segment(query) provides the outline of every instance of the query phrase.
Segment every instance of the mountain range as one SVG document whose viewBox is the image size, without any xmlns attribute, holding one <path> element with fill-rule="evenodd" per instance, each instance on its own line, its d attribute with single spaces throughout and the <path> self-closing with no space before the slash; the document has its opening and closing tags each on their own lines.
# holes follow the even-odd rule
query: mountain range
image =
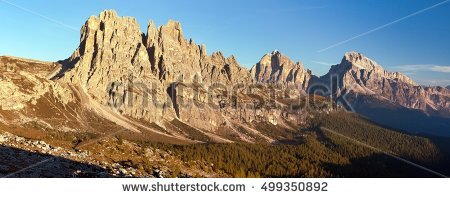
<svg viewBox="0 0 450 198">
<path fill-rule="evenodd" d="M 51 128 L 64 128 L 68 130 L 78 130 L 87 124 L 83 114 L 88 114 L 98 119 L 117 124 L 126 129 L 137 132 L 146 131 L 163 139 L 188 141 L 201 141 L 184 132 L 183 127 L 189 128 L 209 140 L 224 142 L 234 141 L 229 134 L 217 133 L 224 128 L 230 130 L 237 139 L 253 142 L 260 138 L 270 142 L 274 139 L 257 130 L 252 122 L 256 120 L 268 122 L 283 128 L 290 128 L 288 122 L 289 116 L 288 105 L 283 100 L 294 97 L 281 94 L 290 87 L 298 93 L 297 98 L 311 94 L 325 97 L 382 125 L 410 132 L 448 136 L 450 112 L 450 90 L 440 87 L 422 87 L 400 72 L 388 72 L 374 61 L 357 52 L 349 52 L 345 54 L 340 64 L 333 65 L 325 76 L 317 77 L 300 62 L 295 62 L 277 51 L 266 54 L 249 70 L 239 65 L 234 56 L 226 57 L 220 52 L 207 53 L 205 45 L 198 45 L 192 40 L 185 39 L 179 22 L 171 21 L 157 28 L 151 20 L 145 33 L 140 32 L 140 26 L 133 17 L 119 17 L 115 11 L 108 10 L 88 19 L 81 29 L 80 45 L 68 59 L 57 62 L 43 62 L 11 57 L 1 57 L 2 70 L 2 119 L 4 123 L 15 122 L 18 117 L 21 122 L 44 118 L 38 121 Z M 265 110 L 256 106 L 266 105 L 273 100 L 275 109 Z M 72 124 L 52 121 L 63 118 Z M 49 108 L 54 110 L 54 115 L 47 115 Z"/>
<path fill-rule="evenodd" d="M 443 175 L 408 165 L 419 163 L 447 174 L 450 160 L 448 141 L 450 134 L 450 88 L 420 86 L 402 73 L 385 71 L 382 66 L 358 52 L 346 52 L 340 63 L 332 66 L 326 75 L 316 76 L 300 62 L 295 62 L 277 50 L 266 54 L 250 69 L 241 66 L 234 56 L 225 57 L 221 52 L 208 53 L 206 47 L 184 37 L 180 22 L 170 20 L 166 25 L 157 27 L 150 21 L 144 34 L 135 18 L 119 16 L 114 10 L 107 10 L 88 19 L 82 27 L 79 45 L 68 59 L 55 62 L 48 62 L 0 55 L 0 176 L 35 177 L 108 177 L 115 176 L 124 177 L 328 177 L 434 177 Z M 34 166 L 26 171 L 13 172 L 41 160 L 49 160 L 53 162 L 44 166 Z"/>
</svg>

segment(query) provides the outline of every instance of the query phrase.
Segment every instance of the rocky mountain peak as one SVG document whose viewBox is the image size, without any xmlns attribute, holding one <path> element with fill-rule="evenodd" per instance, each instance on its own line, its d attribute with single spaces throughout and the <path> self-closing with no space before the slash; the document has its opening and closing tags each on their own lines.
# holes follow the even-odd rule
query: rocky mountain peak
<svg viewBox="0 0 450 198">
<path fill-rule="evenodd" d="M 379 64 L 363 55 L 364 54 L 352 51 L 345 53 L 345 54 L 341 62 L 341 66 L 346 66 L 352 69 L 365 69 L 365 70 L 381 72 L 383 71 L 383 69 Z"/>
<path fill-rule="evenodd" d="M 234 55 L 230 55 L 227 59 L 234 62 L 238 62 L 237 61 Z"/>
<path fill-rule="evenodd" d="M 169 20 L 166 25 L 160 27 L 159 33 L 163 36 L 161 37 L 169 38 L 173 39 L 181 43 L 186 41 L 183 35 L 183 30 L 182 32 L 181 24 L 177 21 Z"/>
<path fill-rule="evenodd" d="M 307 71 L 300 62 L 295 63 L 289 58 L 278 51 L 274 50 L 273 52 L 265 54 L 261 59 L 251 70 L 251 74 L 257 82 L 269 83 L 286 84 L 293 84 L 304 90 L 307 88 L 309 80 L 311 77 L 311 73 L 308 69 Z"/>
<path fill-rule="evenodd" d="M 117 14 L 115 10 L 106 10 L 102 11 L 99 15 L 99 18 L 103 20 L 104 20 L 112 18 L 116 18 L 117 16 Z"/>
<path fill-rule="evenodd" d="M 175 21 L 171 19 L 169 19 L 169 20 L 165 26 L 165 27 L 169 28 L 173 28 L 177 30 L 180 30 L 181 32 L 181 23 L 179 21 Z"/>
<path fill-rule="evenodd" d="M 180 22 L 169 20 L 167 24 L 156 28 L 152 21 L 149 23 L 146 38 L 146 45 L 152 66 L 153 70 L 165 84 L 169 84 L 175 81 L 191 82 L 195 81 L 199 81 L 205 84 L 209 84 L 213 82 L 230 83 L 234 83 L 234 80 L 242 80 L 246 82 L 250 79 L 249 74 L 245 74 L 245 69 L 241 68 L 234 56 L 227 58 L 220 52 L 215 52 L 208 56 L 205 45 L 197 45 L 192 39 L 186 40 L 184 37 Z"/>
<path fill-rule="evenodd" d="M 147 36 L 146 34 L 147 38 L 146 45 L 148 47 L 153 47 L 150 45 L 156 42 L 151 39 L 155 39 L 156 35 L 158 31 L 153 21 L 154 20 L 150 20 L 147 27 Z"/>
<path fill-rule="evenodd" d="M 129 17 L 119 17 L 116 12 L 112 10 L 105 10 L 97 16 L 91 16 L 81 28 L 80 45 L 66 62 L 59 75 L 64 75 L 65 80 L 84 85 L 88 88 L 93 88 L 88 85 L 92 82 L 97 84 L 99 80 L 113 75 L 105 75 L 111 71 L 124 71 L 121 75 L 128 73 L 140 64 L 149 64 L 145 49 L 142 43 L 142 34 L 140 31 L 140 27 L 135 18 Z M 96 74 L 104 73 L 101 78 L 95 78 Z"/>
<path fill-rule="evenodd" d="M 207 55 L 207 50 L 205 45 L 203 43 L 200 47 L 200 52 L 202 57 L 208 56 Z"/>
<path fill-rule="evenodd" d="M 225 58 L 221 52 L 220 51 L 216 51 L 211 54 L 211 58 L 214 59 L 225 60 Z"/>
<path fill-rule="evenodd" d="M 141 119 L 151 122 L 160 122 L 165 119 L 171 120 L 175 117 L 189 119 L 193 125 L 204 127 L 212 127 L 209 122 L 219 123 L 219 120 L 209 120 L 214 119 L 219 119 L 217 112 L 211 112 L 206 119 L 203 115 L 192 113 L 196 110 L 178 108 L 176 103 L 173 99 L 175 93 L 167 91 L 176 88 L 176 84 L 180 83 L 187 87 L 195 88 L 200 83 L 204 88 L 213 83 L 220 83 L 228 85 L 236 83 L 248 84 L 252 80 L 248 71 L 240 66 L 234 56 L 225 58 L 221 52 L 216 52 L 208 56 L 204 45 L 197 45 L 192 39 L 185 40 L 180 22 L 169 20 L 167 24 L 157 27 L 152 20 L 148 24 L 147 34 L 141 33 L 139 25 L 135 19 L 130 17 L 119 17 L 115 11 L 107 10 L 96 16 L 90 17 L 82 28 L 80 44 L 69 59 L 65 60 L 57 73 L 50 79 L 55 79 L 63 83 L 68 83 L 78 87 L 97 104 L 110 107 L 114 106 L 114 110 L 125 116 L 135 119 Z M 139 104 L 147 103 L 146 88 L 152 88 L 152 97 L 162 103 L 162 108 L 150 105 L 143 107 Z M 194 97 L 185 92 L 181 97 Z M 135 84 L 141 85 L 137 88 Z"/>
<path fill-rule="evenodd" d="M 275 50 L 270 53 L 268 53 L 261 58 L 260 63 L 264 65 L 270 65 L 276 67 L 282 67 L 286 66 L 287 67 L 295 65 L 293 61 L 291 59 L 280 52 L 276 50 Z"/>
<path fill-rule="evenodd" d="M 280 51 L 279 53 L 279 51 L 275 49 L 276 50 L 274 50 L 271 52 L 266 54 L 271 56 L 276 55 L 282 55 Z"/>
<path fill-rule="evenodd" d="M 412 80 L 403 74 L 399 72 L 390 72 L 383 69 L 383 67 L 373 60 L 365 56 L 361 53 L 356 52 L 352 51 L 353 52 L 346 52 L 340 64 L 332 66 L 330 70 L 331 73 L 339 74 L 344 75 L 342 74 L 349 73 L 356 74 L 360 73 L 358 79 L 363 73 L 362 77 L 366 76 L 373 79 L 382 80 L 383 78 L 390 79 L 396 81 L 413 85 L 418 85 Z"/>
<path fill-rule="evenodd" d="M 373 95 L 384 98 L 408 108 L 419 109 L 425 111 L 429 109 L 435 109 L 432 111 L 444 111 L 449 108 L 445 99 L 449 94 L 438 89 L 421 87 L 405 75 L 399 72 L 390 72 L 383 69 L 381 65 L 357 52 L 347 52 L 344 56 L 340 64 L 332 66 L 329 72 L 320 78 L 319 82 L 328 85 L 332 85 L 338 87 L 331 93 L 339 96 L 343 94 L 352 92 L 367 95 Z M 337 81 L 330 79 L 337 76 Z"/>
</svg>

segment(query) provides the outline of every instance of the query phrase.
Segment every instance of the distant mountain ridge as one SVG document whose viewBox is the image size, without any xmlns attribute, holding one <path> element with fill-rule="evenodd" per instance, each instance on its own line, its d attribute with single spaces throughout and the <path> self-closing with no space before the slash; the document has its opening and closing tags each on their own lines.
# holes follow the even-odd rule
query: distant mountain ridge
<svg viewBox="0 0 450 198">
<path fill-rule="evenodd" d="M 347 52 L 343 58 L 340 64 L 333 65 L 327 74 L 319 78 L 313 78 L 309 85 L 320 84 L 331 85 L 327 94 L 344 103 L 357 112 L 380 124 L 391 127 L 406 130 L 412 132 L 440 135 L 448 134 L 450 130 L 450 111 L 450 94 L 449 90 L 441 87 L 424 87 L 419 85 L 406 76 L 398 72 L 389 72 L 385 70 L 378 64 L 374 61 L 357 52 Z M 314 87 L 310 87 L 311 91 L 315 91 Z"/>
<path fill-rule="evenodd" d="M 316 83 L 320 82 L 328 85 L 332 84 L 336 84 L 336 89 L 332 90 L 333 94 L 337 97 L 349 92 L 352 92 L 365 95 L 375 95 L 393 102 L 405 107 L 413 109 L 418 109 L 427 113 L 436 115 L 440 112 L 450 112 L 449 91 L 440 87 L 424 87 L 419 85 L 403 74 L 398 72 L 389 72 L 383 69 L 379 64 L 359 53 L 355 52 L 347 52 L 343 58 L 340 64 L 332 66 L 329 72 L 325 75 L 315 80 Z M 332 77 L 337 78 L 338 82 L 331 82 Z"/>
</svg>

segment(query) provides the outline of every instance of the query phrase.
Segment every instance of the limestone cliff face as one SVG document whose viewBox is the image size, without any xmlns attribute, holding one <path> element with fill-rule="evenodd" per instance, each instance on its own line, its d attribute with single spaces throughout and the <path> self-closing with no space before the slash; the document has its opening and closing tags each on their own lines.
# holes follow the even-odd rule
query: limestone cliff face
<svg viewBox="0 0 450 198">
<path fill-rule="evenodd" d="M 353 92 L 368 95 L 374 95 L 382 97 L 408 108 L 417 109 L 424 111 L 449 111 L 450 104 L 449 99 L 449 92 L 443 88 L 435 87 L 423 87 L 418 85 L 406 76 L 398 72 L 389 72 L 383 69 L 379 64 L 359 53 L 355 52 L 347 52 L 344 56 L 340 64 L 332 66 L 329 72 L 315 81 L 334 86 L 333 93 L 338 97 L 344 93 Z"/>
<path fill-rule="evenodd" d="M 104 11 L 98 16 L 91 16 L 81 29 L 80 45 L 68 60 L 64 60 L 62 69 L 52 78 L 78 86 L 87 93 L 90 98 L 104 106 L 108 106 L 123 115 L 136 119 L 157 123 L 161 123 L 165 120 L 181 119 L 197 127 L 212 130 L 218 127 L 222 116 L 217 110 L 209 109 L 199 109 L 193 102 L 207 103 L 207 96 L 205 91 L 210 84 L 217 83 L 230 87 L 234 84 L 240 83 L 249 84 L 252 80 L 247 69 L 242 68 L 233 56 L 226 58 L 218 51 L 209 56 L 206 51 L 206 47 L 195 44 L 192 40 L 185 39 L 179 22 L 171 21 L 164 25 L 157 28 L 151 20 L 148 25 L 147 34 L 141 33 L 139 25 L 134 18 L 118 16 L 115 11 Z"/>
<path fill-rule="evenodd" d="M 205 82 L 209 84 L 216 82 L 219 82 L 223 84 L 234 84 L 232 85 L 241 84 L 249 84 L 253 82 L 253 81 L 248 70 L 240 66 L 234 56 L 229 56 L 231 57 L 226 58 L 219 52 L 215 52 L 210 56 L 205 58 L 201 65 L 202 65 L 202 76 Z"/>
<path fill-rule="evenodd" d="M 104 11 L 98 16 L 91 16 L 86 22 L 81 29 L 80 45 L 69 59 L 65 63 L 67 70 L 63 75 L 61 81 L 80 86 L 91 97 L 102 105 L 114 107 L 120 112 L 138 119 L 142 118 L 151 121 L 157 121 L 161 119 L 163 115 L 163 111 L 172 111 L 165 107 L 167 102 L 165 92 L 157 78 L 153 73 L 146 47 L 143 42 L 144 34 L 140 32 L 140 27 L 134 18 L 128 17 L 120 17 L 113 11 Z M 156 108 L 153 103 L 145 102 L 144 95 L 149 95 L 149 90 L 152 85 L 152 96 L 161 101 L 162 108 Z M 142 104 L 150 105 L 142 108 Z"/>
<path fill-rule="evenodd" d="M 156 28 L 152 21 L 148 24 L 148 30 L 146 40 L 147 51 L 148 50 L 154 73 L 157 74 L 160 80 L 165 82 L 169 82 L 179 81 L 187 83 L 196 82 L 206 85 L 213 83 L 221 83 L 227 85 L 239 83 L 248 83 L 252 81 L 246 69 L 242 68 L 233 56 L 226 58 L 219 52 L 215 52 L 210 56 L 207 55 L 206 47 L 203 45 L 196 45 L 192 39 L 188 41 L 184 38 L 180 23 L 173 21 L 169 21 L 167 25 Z"/>
<path fill-rule="evenodd" d="M 192 41 L 189 42 L 184 38 L 180 23 L 173 21 L 169 21 L 167 25 L 156 28 L 152 21 L 149 23 L 148 28 L 145 45 L 146 45 L 152 65 L 152 70 L 162 82 L 172 82 L 176 81 L 187 82 L 191 82 L 195 79 L 201 81 L 200 57 L 200 47 Z"/>
<path fill-rule="evenodd" d="M 287 57 L 277 51 L 273 51 L 272 53 L 269 53 L 263 56 L 259 62 L 251 69 L 251 74 L 254 79 L 258 82 L 266 83 L 289 84 L 293 84 L 300 88 L 304 90 L 308 87 L 308 83 L 312 75 L 310 70 L 306 70 L 300 62 L 295 63 Z"/>
</svg>

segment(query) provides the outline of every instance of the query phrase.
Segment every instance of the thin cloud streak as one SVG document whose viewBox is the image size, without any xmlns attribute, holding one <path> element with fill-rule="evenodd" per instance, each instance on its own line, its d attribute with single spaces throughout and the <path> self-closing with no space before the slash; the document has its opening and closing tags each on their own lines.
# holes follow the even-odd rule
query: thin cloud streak
<svg viewBox="0 0 450 198">
<path fill-rule="evenodd" d="M 358 38 L 359 38 L 374 32 L 380 30 L 397 23 L 424 12 L 444 4 L 450 1 L 450 0 L 446 0 L 439 3 L 435 4 L 431 6 L 415 12 L 413 13 L 393 21 L 383 25 L 377 27 L 373 29 L 360 34 L 350 38 L 334 44 L 320 50 L 317 51 L 319 52 L 323 52 L 330 49 L 346 43 Z"/>
<path fill-rule="evenodd" d="M 437 72 L 441 72 L 450 73 L 450 66 L 434 66 L 430 69 L 433 71 Z"/>
<path fill-rule="evenodd" d="M 65 28 L 72 30 L 76 32 L 80 32 L 78 31 L 80 30 L 72 26 L 66 24 L 62 22 L 46 16 L 44 15 L 29 9 L 13 3 L 6 0 L 0 0 L 0 1 L 10 5 L 24 11 L 39 17 L 46 20 L 50 22 L 58 25 Z"/>
<path fill-rule="evenodd" d="M 420 64 L 416 65 L 403 65 L 390 67 L 399 71 L 407 72 L 426 71 L 430 71 L 444 73 L 450 73 L 450 66 L 444 66 L 429 64 Z"/>
<path fill-rule="evenodd" d="M 335 65 L 335 63 L 331 63 L 319 61 L 310 61 L 313 63 L 320 64 L 318 65 L 330 66 Z"/>
</svg>

